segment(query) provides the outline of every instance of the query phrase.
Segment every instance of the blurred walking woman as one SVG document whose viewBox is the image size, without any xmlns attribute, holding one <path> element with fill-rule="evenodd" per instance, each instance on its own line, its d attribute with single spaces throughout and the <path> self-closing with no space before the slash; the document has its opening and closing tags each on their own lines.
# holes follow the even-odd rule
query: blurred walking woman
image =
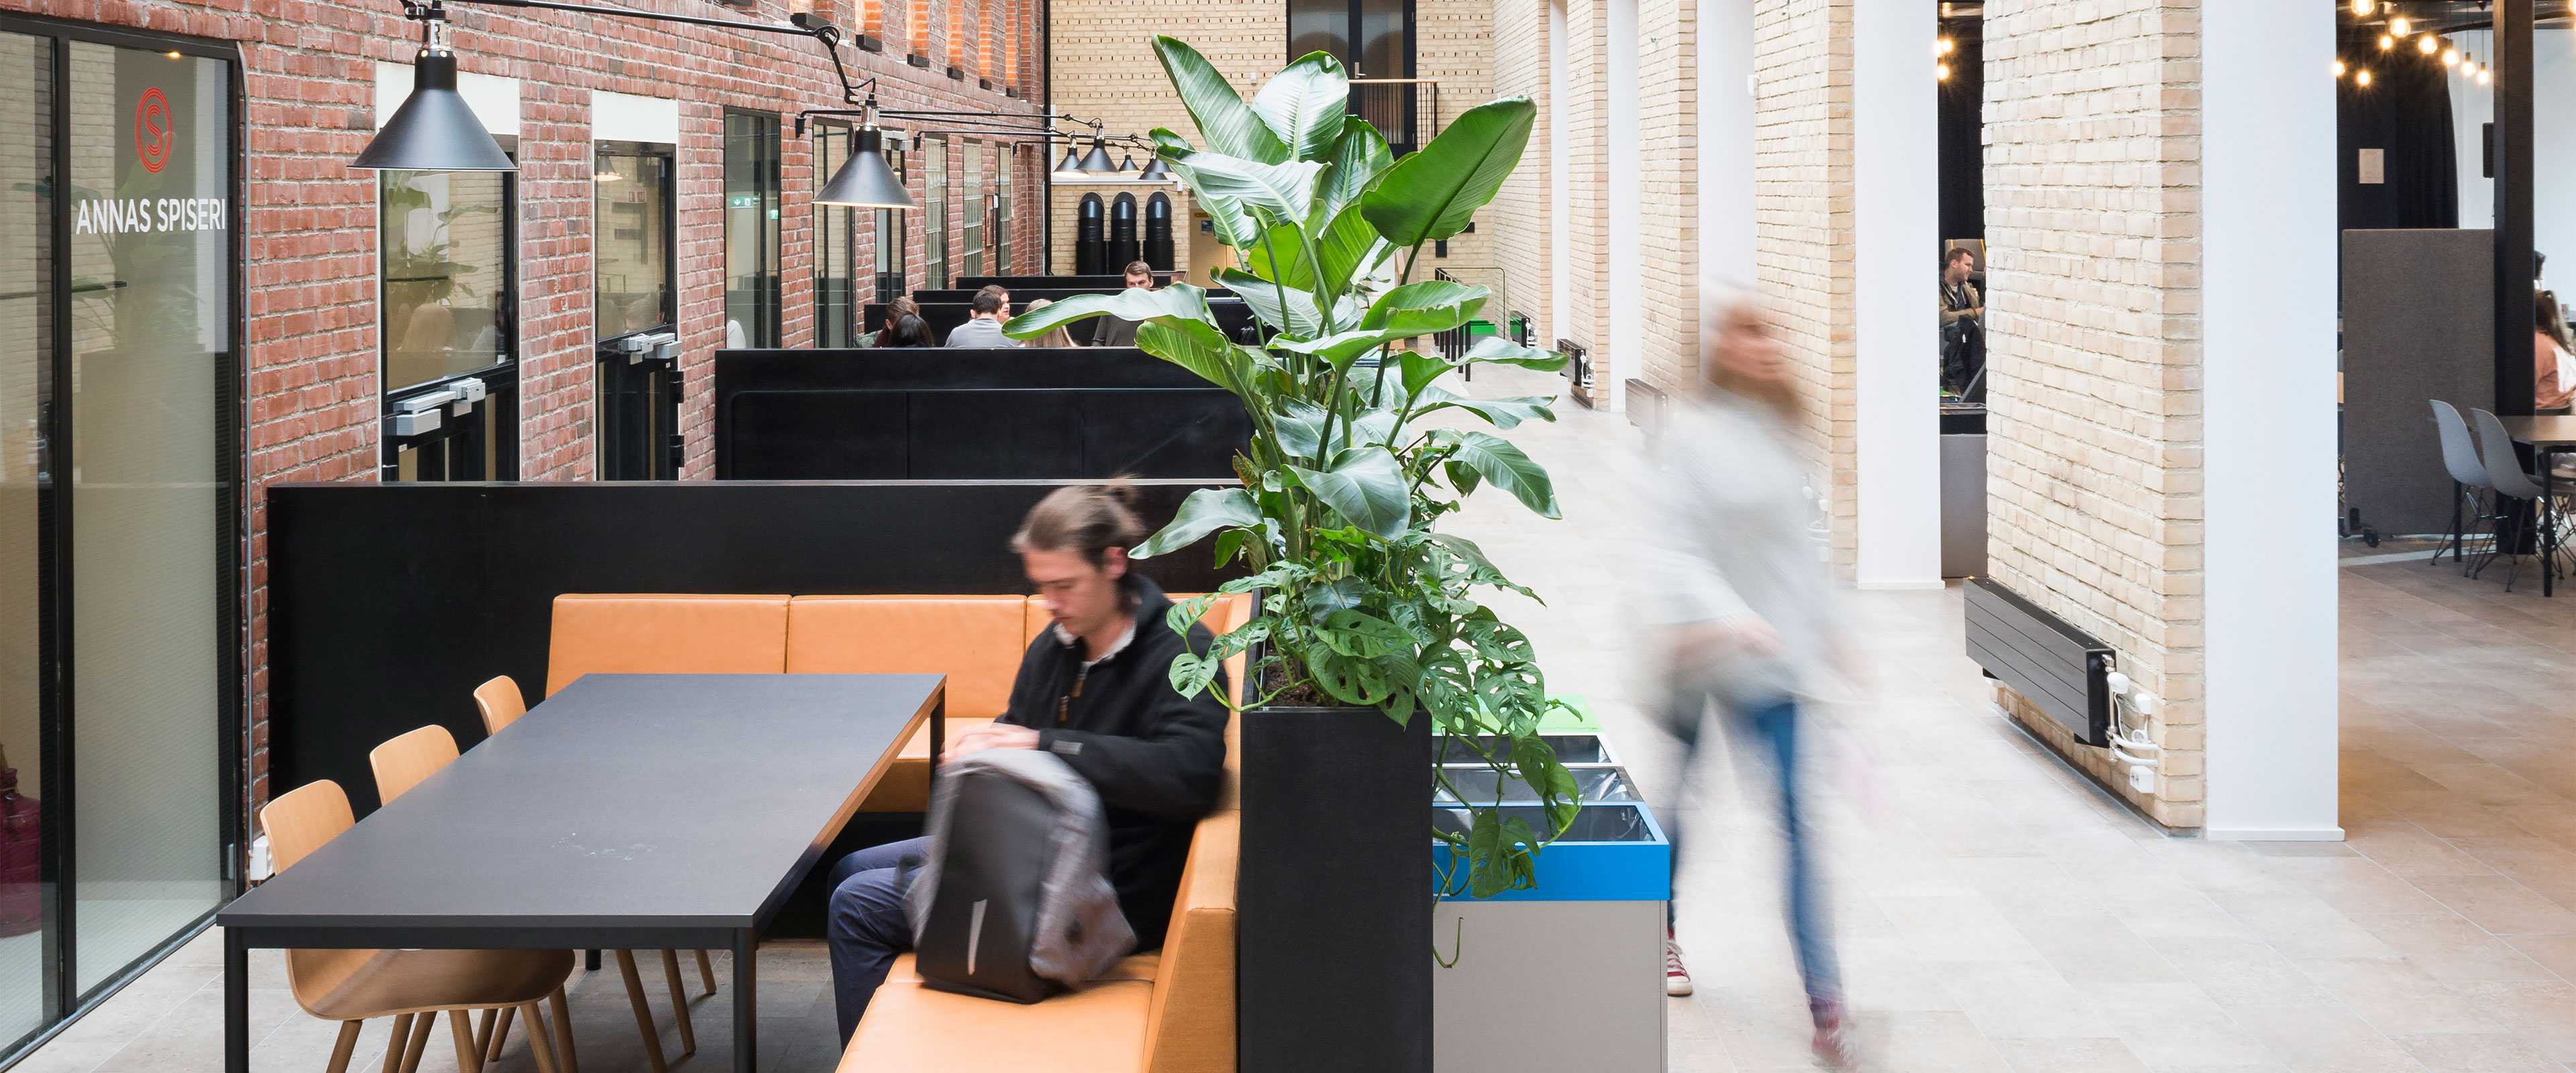
<svg viewBox="0 0 2576 1073">
<path fill-rule="evenodd" d="M 1830 680 L 1841 628 L 1836 595 L 1810 534 L 1811 501 L 1802 479 L 1808 469 L 1795 444 L 1796 396 L 1788 359 L 1757 308 L 1713 294 L 1704 305 L 1701 345 L 1705 389 L 1688 405 L 1674 408 L 1661 438 L 1662 510 L 1657 543 L 1659 618 L 1667 659 L 1665 719 L 1686 747 L 1682 771 L 1691 771 L 1705 718 L 1713 707 L 1739 742 L 1738 755 L 1760 755 L 1776 774 L 1777 802 L 1785 837 L 1788 921 L 1815 1028 L 1813 1047 L 1817 1057 L 1845 1069 L 1857 1060 L 1830 931 L 1812 826 L 1799 772 L 1802 717 L 1799 700 Z M 1690 982 L 1668 937 L 1667 991 L 1688 995 Z M 1672 825 L 1677 860 L 1682 842 L 1678 807 Z"/>
</svg>

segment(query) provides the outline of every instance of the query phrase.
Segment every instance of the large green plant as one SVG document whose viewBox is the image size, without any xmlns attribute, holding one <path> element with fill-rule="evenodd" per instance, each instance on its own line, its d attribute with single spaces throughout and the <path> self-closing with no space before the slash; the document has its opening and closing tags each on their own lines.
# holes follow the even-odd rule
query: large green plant
<svg viewBox="0 0 2576 1073">
<path fill-rule="evenodd" d="M 1204 149 L 1163 128 L 1151 132 L 1160 157 L 1186 184 L 1242 265 L 1214 277 L 1248 303 L 1266 333 L 1260 346 L 1237 343 L 1218 327 L 1203 290 L 1189 285 L 1071 298 L 1011 320 L 1006 332 L 1024 340 L 1078 319 L 1111 314 L 1139 323 L 1136 345 L 1238 395 L 1251 418 L 1252 438 L 1233 464 L 1241 487 L 1194 492 L 1168 526 L 1133 551 L 1140 558 L 1172 552 L 1214 534 L 1219 566 L 1242 558 L 1249 572 L 1220 591 L 1262 593 L 1257 614 L 1202 655 L 1183 654 L 1169 672 L 1184 695 L 1206 689 L 1224 659 L 1257 647 L 1247 707 L 1283 702 L 1375 707 L 1399 724 L 1430 717 L 1443 762 L 1479 762 L 1531 788 L 1543 803 L 1543 831 L 1487 802 L 1473 802 L 1470 829 L 1435 833 L 1453 848 L 1434 895 L 1491 895 L 1533 882 L 1536 851 L 1573 819 L 1574 781 L 1536 732 L 1550 703 L 1531 642 L 1476 599 L 1479 589 L 1530 591 L 1508 580 L 1471 541 L 1433 529 L 1481 486 L 1500 488 L 1543 517 L 1559 516 L 1547 473 L 1505 438 L 1480 430 L 1427 426 L 1426 417 L 1451 410 L 1505 431 L 1528 419 L 1554 420 L 1549 397 L 1470 399 L 1439 386 L 1442 373 L 1486 361 L 1554 371 L 1560 356 L 1489 337 L 1461 356 L 1398 350 L 1395 343 L 1464 326 L 1489 298 L 1486 287 L 1410 279 L 1420 246 L 1460 233 L 1523 157 L 1535 110 L 1525 97 L 1472 107 L 1417 152 L 1395 161 L 1379 131 L 1346 111 L 1349 87 L 1339 62 L 1320 51 L 1288 65 L 1248 102 L 1190 45 L 1162 36 L 1155 49 L 1205 142 Z M 1367 299 L 1359 287 L 1401 250 L 1399 284 Z M 1214 596 L 1174 608 L 1168 626 L 1186 632 Z M 1434 778 L 1461 800 L 1443 769 Z"/>
</svg>

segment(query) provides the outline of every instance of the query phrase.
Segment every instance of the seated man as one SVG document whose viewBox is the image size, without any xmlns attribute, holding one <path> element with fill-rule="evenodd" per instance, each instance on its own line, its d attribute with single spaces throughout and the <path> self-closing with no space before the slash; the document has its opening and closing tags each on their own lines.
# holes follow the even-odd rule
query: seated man
<svg viewBox="0 0 2576 1073">
<path fill-rule="evenodd" d="M 1010 318 L 1009 292 L 1001 287 L 988 284 L 977 291 L 971 302 L 969 319 L 951 332 L 944 345 L 951 348 L 999 348 L 1021 346 L 1019 342 L 1008 337 L 1003 330 L 1003 322 Z"/>
<path fill-rule="evenodd" d="M 1128 347 L 1134 346 L 1136 332 L 1139 322 L 1112 316 L 1100 318 L 1094 331 L 1093 345 Z M 1144 260 L 1129 262 L 1124 271 L 1124 287 L 1129 290 L 1155 290 L 1151 267 Z"/>
<path fill-rule="evenodd" d="M 1088 781 L 1100 795 L 1109 832 L 1109 878 L 1141 950 L 1158 949 L 1164 937 L 1197 821 L 1213 809 L 1222 785 L 1228 710 L 1217 698 L 1225 679 L 1193 698 L 1182 698 L 1170 685 L 1167 670 L 1184 643 L 1163 624 L 1171 602 L 1151 581 L 1131 571 L 1124 549 L 1144 537 L 1124 486 L 1063 488 L 1032 509 L 1011 543 L 1053 617 L 1053 625 L 1029 645 L 1002 717 L 949 743 L 943 761 L 984 749 L 1039 749 L 1051 752 Z M 835 866 L 828 918 L 828 939 L 840 1033 L 846 1044 L 897 954 L 911 949 L 913 936 L 902 905 L 906 876 L 928 851 L 927 839 L 917 838 L 854 852 Z M 1186 643 L 1201 653 L 1214 641 L 1205 626 L 1193 625 Z"/>
</svg>

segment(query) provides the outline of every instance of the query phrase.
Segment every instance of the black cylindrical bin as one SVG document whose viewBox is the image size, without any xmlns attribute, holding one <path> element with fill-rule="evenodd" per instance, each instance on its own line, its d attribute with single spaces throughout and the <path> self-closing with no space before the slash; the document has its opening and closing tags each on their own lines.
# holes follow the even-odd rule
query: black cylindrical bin
<svg viewBox="0 0 2576 1073">
<path fill-rule="evenodd" d="M 1167 194 L 1155 193 L 1146 202 L 1143 247 L 1143 258 L 1155 271 L 1171 271 L 1174 267 L 1174 252 L 1170 200 Z"/>
<path fill-rule="evenodd" d="M 1137 226 L 1137 202 L 1132 194 L 1120 193 L 1111 205 L 1109 212 L 1107 252 L 1107 264 L 1102 270 L 1105 275 L 1122 273 L 1126 265 L 1140 259 L 1140 249 Z"/>
<path fill-rule="evenodd" d="M 1098 194 L 1087 194 L 1079 201 L 1075 247 L 1075 275 L 1108 275 L 1113 271 L 1108 265 L 1108 254 L 1104 239 L 1104 204 Z"/>
</svg>

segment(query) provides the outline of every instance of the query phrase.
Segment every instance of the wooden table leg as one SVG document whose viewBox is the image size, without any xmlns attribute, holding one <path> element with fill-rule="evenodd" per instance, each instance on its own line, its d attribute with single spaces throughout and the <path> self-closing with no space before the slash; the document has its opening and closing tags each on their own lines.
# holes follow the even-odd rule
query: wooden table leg
<svg viewBox="0 0 2576 1073">
<path fill-rule="evenodd" d="M 734 1033 L 734 1073 L 755 1073 L 757 1068 L 756 995 L 757 935 L 751 928 L 738 931 L 734 944 L 734 984 L 733 1007 Z"/>
</svg>

